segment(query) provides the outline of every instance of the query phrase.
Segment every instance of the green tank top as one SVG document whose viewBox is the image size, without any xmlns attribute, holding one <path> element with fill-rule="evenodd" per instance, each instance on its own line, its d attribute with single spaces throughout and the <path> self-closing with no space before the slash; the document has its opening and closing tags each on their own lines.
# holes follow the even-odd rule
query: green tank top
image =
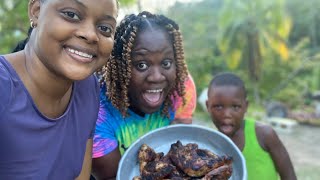
<svg viewBox="0 0 320 180">
<path fill-rule="evenodd" d="M 245 122 L 244 134 L 245 138 L 245 143 L 244 148 L 242 152 L 245 158 L 246 162 L 248 176 L 248 180 L 278 180 L 278 174 L 276 170 L 272 159 L 268 152 L 265 151 L 260 145 L 257 138 L 255 130 L 255 122 L 254 120 L 246 119 Z"/>
</svg>

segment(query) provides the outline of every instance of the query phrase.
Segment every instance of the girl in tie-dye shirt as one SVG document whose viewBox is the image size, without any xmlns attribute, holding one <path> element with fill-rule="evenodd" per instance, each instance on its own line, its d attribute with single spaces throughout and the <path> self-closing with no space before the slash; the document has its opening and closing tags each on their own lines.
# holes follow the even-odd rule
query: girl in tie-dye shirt
<svg viewBox="0 0 320 180">
<path fill-rule="evenodd" d="M 194 83 L 191 77 L 188 73 L 184 57 L 182 42 L 182 37 L 177 24 L 167 17 L 160 15 L 154 15 L 147 12 L 143 12 L 137 15 L 133 14 L 125 17 L 117 28 L 115 38 L 115 45 L 112 54 L 113 58 L 109 59 L 106 66 L 99 73 L 101 77 L 100 109 L 95 131 L 93 151 L 93 175 L 100 179 L 108 179 L 116 176 L 119 160 L 126 149 L 136 140 L 143 135 L 152 130 L 175 123 L 191 123 L 192 115 L 195 108 L 196 100 L 196 95 Z"/>
</svg>

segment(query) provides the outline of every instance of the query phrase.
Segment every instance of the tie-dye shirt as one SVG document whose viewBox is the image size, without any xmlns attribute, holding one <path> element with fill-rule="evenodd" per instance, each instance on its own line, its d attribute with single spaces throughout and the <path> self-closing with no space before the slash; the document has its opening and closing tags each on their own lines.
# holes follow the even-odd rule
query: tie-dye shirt
<svg viewBox="0 0 320 180">
<path fill-rule="evenodd" d="M 161 110 L 151 114 L 147 114 L 143 117 L 135 113 L 129 109 L 128 111 L 129 115 L 127 117 L 123 117 L 119 110 L 113 106 L 109 99 L 106 97 L 105 92 L 106 88 L 104 86 L 101 90 L 100 95 L 100 108 L 97 122 L 95 131 L 93 149 L 93 158 L 97 158 L 108 154 L 112 151 L 119 146 L 121 156 L 127 148 L 135 141 L 140 137 L 152 130 L 162 127 L 167 126 L 173 121 L 175 117 L 184 118 L 191 118 L 196 105 L 196 96 L 195 85 L 190 75 L 189 78 L 185 83 L 186 89 L 186 105 L 183 107 L 182 98 L 177 98 L 174 103 L 174 108 L 177 111 L 169 111 L 169 117 L 161 115 Z"/>
<path fill-rule="evenodd" d="M 175 119 L 177 119 L 184 120 L 182 123 L 192 124 L 192 121 L 185 121 L 184 119 L 186 119 L 191 120 L 196 107 L 197 97 L 195 84 L 190 74 L 189 74 L 188 78 L 185 82 L 185 84 L 184 84 L 186 89 L 185 93 L 186 93 L 184 97 L 185 97 L 186 102 L 184 106 L 183 107 L 183 102 L 181 97 L 177 96 L 177 98 L 174 104 L 174 109 L 176 109 L 175 115 Z"/>
</svg>

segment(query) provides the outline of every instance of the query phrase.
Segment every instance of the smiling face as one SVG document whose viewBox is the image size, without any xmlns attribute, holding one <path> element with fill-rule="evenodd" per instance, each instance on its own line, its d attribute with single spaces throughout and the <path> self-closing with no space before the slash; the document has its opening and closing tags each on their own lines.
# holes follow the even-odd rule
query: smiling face
<svg viewBox="0 0 320 180">
<path fill-rule="evenodd" d="M 141 114 L 142 113 L 150 114 L 160 109 L 165 99 L 170 91 L 174 86 L 176 75 L 176 70 L 173 46 L 171 41 L 169 39 L 168 33 L 162 30 L 157 30 L 148 28 L 148 29 L 138 33 L 137 37 L 132 50 L 132 67 L 131 78 L 129 86 L 129 90 L 130 108 L 136 112 Z"/>
<path fill-rule="evenodd" d="M 34 21 L 37 26 L 33 31 L 30 40 L 36 55 L 44 66 L 53 74 L 60 77 L 71 80 L 81 80 L 89 76 L 106 62 L 110 55 L 113 45 L 114 32 L 116 24 L 117 10 L 116 0 L 47 0 L 39 3 L 37 0 L 29 6 L 29 17 Z"/>
<path fill-rule="evenodd" d="M 208 95 L 208 99 L 206 103 L 208 111 L 210 114 L 213 122 L 220 132 L 225 134 L 231 138 L 240 128 L 243 121 L 244 116 L 247 110 L 248 103 L 245 97 L 245 94 L 242 88 L 240 87 L 230 85 L 222 86 L 213 86 L 209 90 Z"/>
</svg>

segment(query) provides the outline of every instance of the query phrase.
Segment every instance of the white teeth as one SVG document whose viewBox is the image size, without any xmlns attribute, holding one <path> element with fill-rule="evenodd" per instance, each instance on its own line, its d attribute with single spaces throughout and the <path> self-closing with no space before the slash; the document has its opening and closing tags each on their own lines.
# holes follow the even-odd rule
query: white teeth
<svg viewBox="0 0 320 180">
<path fill-rule="evenodd" d="M 157 93 L 162 92 L 162 89 L 157 89 L 153 90 L 147 90 L 148 93 Z"/>
<path fill-rule="evenodd" d="M 78 51 L 73 49 L 67 48 L 68 51 L 74 54 L 76 54 L 83 57 L 87 58 L 91 58 L 89 59 L 93 58 L 93 55 L 88 54 L 83 52 Z"/>
</svg>

